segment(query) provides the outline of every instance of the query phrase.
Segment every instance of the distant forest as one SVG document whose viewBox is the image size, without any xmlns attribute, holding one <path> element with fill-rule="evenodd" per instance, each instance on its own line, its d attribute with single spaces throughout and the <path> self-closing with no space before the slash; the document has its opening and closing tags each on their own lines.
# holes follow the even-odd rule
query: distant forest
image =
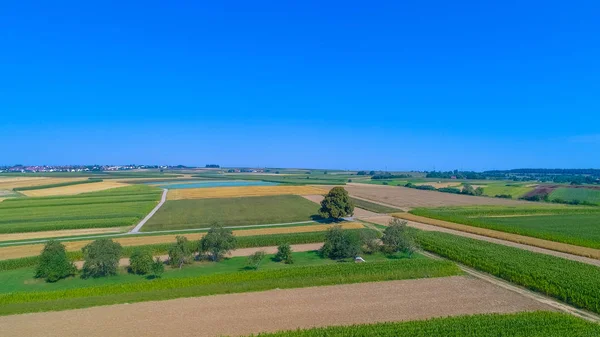
<svg viewBox="0 0 600 337">
<path fill-rule="evenodd" d="M 453 179 L 495 180 L 534 181 L 559 183 L 564 184 L 566 183 L 575 185 L 580 184 L 600 184 L 600 169 L 541 169 L 526 168 L 522 169 L 502 170 L 494 170 L 481 172 L 467 171 L 435 171 L 427 172 L 426 178 Z"/>
</svg>

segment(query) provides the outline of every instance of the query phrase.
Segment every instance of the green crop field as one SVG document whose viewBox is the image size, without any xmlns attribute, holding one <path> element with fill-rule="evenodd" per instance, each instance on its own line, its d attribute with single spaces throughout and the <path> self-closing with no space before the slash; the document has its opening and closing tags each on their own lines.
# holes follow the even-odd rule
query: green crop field
<svg viewBox="0 0 600 337">
<path fill-rule="evenodd" d="M 600 268 L 595 266 L 511 247 L 486 242 L 439 232 L 429 232 L 414 230 L 417 234 L 417 240 L 423 249 L 471 267 L 491 274 L 516 284 L 555 298 L 566 303 L 595 312 L 600 314 Z"/>
<path fill-rule="evenodd" d="M 390 213 L 403 212 L 402 210 L 395 208 L 386 206 L 371 202 L 359 199 L 353 198 L 352 197 L 350 198 L 356 207 L 360 208 L 377 213 Z"/>
<path fill-rule="evenodd" d="M 142 188 L 132 186 L 97 192 L 88 193 L 80 195 L 64 197 L 20 198 L 7 200 L 0 204 L 0 233 L 30 232 L 52 230 L 110 227 L 129 226 L 144 217 L 157 203 L 160 198 L 160 189 L 146 186 Z"/>
<path fill-rule="evenodd" d="M 580 246 L 600 249 L 600 208 L 590 207 L 569 207 L 565 206 L 525 207 L 449 207 L 428 209 L 420 208 L 412 210 L 413 214 L 467 225 L 495 230 Z"/>
<path fill-rule="evenodd" d="M 417 321 L 384 323 L 317 328 L 259 334 L 258 336 L 271 337 L 342 337 L 348 336 L 357 337 L 369 337 L 374 336 L 385 337 L 503 337 L 585 337 L 600 336 L 600 325 L 564 314 L 540 311 L 536 312 L 509 314 L 492 314 L 452 317 L 436 318 L 428 320 Z"/>
<path fill-rule="evenodd" d="M 449 276 L 462 274 L 460 269 L 452 262 L 428 259 L 417 255 L 411 258 L 374 256 L 371 263 L 358 264 L 351 262 L 344 263 L 325 260 L 310 252 L 308 253 L 295 253 L 299 264 L 287 265 L 271 261 L 268 255 L 260 270 L 245 270 L 245 258 L 234 258 L 218 263 L 204 263 L 166 272 L 162 278 L 149 280 L 142 277 L 122 274 L 115 277 L 83 280 L 75 278 L 60 281 L 52 285 L 35 283 L 24 285 L 22 277 L 31 277 L 32 270 L 14 270 L 3 274 L 9 275 L 5 281 L 13 291 L 0 294 L 0 315 L 42 311 L 61 310 L 111 304 L 218 294 L 325 285 Z M 36 289 L 31 291 L 23 291 L 23 286 Z"/>
<path fill-rule="evenodd" d="M 588 203 L 593 204 L 600 205 L 600 190 L 595 189 L 573 188 L 558 188 L 549 195 L 549 199 L 552 200 L 558 199 L 563 201 L 570 202 Z"/>
<path fill-rule="evenodd" d="M 282 223 L 308 221 L 316 217 L 319 205 L 299 196 L 291 195 L 282 195 L 280 196 L 248 197 L 240 198 L 173 200 L 167 201 L 160 209 L 146 224 L 141 230 L 146 231 L 198 228 L 210 227 L 215 223 L 224 226 L 235 226 Z"/>
<path fill-rule="evenodd" d="M 494 197 L 497 195 L 511 195 L 513 199 L 517 199 L 521 197 L 534 189 L 534 187 L 527 187 L 526 184 L 502 183 L 495 183 L 491 184 L 487 184 L 484 188 L 483 186 L 484 195 Z"/>
</svg>

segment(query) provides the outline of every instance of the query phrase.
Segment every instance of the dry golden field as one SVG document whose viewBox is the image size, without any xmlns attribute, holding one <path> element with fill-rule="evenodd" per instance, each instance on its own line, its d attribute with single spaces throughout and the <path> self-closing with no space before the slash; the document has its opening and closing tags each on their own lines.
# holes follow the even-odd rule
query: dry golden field
<svg viewBox="0 0 600 337">
<path fill-rule="evenodd" d="M 57 178 L 35 177 L 0 177 L 0 190 L 11 190 L 15 188 L 46 185 L 76 181 L 86 180 L 88 178 Z"/>
<path fill-rule="evenodd" d="M 120 187 L 128 186 L 128 184 L 121 183 L 113 181 L 101 181 L 103 182 L 90 183 L 75 185 L 42 189 L 37 190 L 33 190 L 23 191 L 21 193 L 27 196 L 32 197 L 59 196 L 66 195 L 73 195 L 82 193 L 93 192 Z"/>
<path fill-rule="evenodd" d="M 432 186 L 436 188 L 457 187 L 461 185 L 461 183 L 457 182 L 444 182 L 438 183 L 433 182 L 429 182 L 425 183 L 420 183 L 414 184 L 419 186 L 424 185 L 428 185 Z"/>
<path fill-rule="evenodd" d="M 181 189 L 169 190 L 167 198 L 169 200 L 194 199 L 215 198 L 249 197 L 252 196 L 266 196 L 292 194 L 297 195 L 306 195 L 323 194 L 328 193 L 326 189 L 319 188 L 311 186 L 241 186 L 237 187 L 225 187 L 205 188 Z"/>
<path fill-rule="evenodd" d="M 237 230 L 232 231 L 235 236 L 246 236 L 276 234 L 318 232 L 325 231 L 334 225 L 327 225 L 321 224 L 319 225 L 282 227 L 270 228 L 261 228 Z M 199 240 L 205 233 L 191 233 L 187 234 L 174 234 L 150 236 L 130 236 L 112 239 L 124 246 L 135 246 L 175 242 L 176 235 L 181 235 L 186 237 L 190 240 Z M 0 247 L 0 260 L 2 260 L 39 255 L 45 244 L 34 244 L 32 245 L 27 245 Z M 93 240 L 81 240 L 83 241 L 64 242 L 67 251 L 78 251 Z M 345 229 L 355 229 L 364 228 L 363 224 L 355 222 L 349 222 L 340 224 Z"/>
</svg>

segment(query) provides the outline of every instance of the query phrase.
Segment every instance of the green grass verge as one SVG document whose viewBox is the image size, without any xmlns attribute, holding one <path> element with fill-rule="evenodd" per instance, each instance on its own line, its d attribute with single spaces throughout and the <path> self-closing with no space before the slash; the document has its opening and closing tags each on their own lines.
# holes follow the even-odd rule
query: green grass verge
<svg viewBox="0 0 600 337">
<path fill-rule="evenodd" d="M 516 284 L 555 298 L 559 300 L 600 314 L 600 268 L 595 266 L 511 247 L 481 241 L 439 232 L 427 232 L 414 230 L 417 234 L 417 240 L 423 249 L 471 267 L 491 274 Z"/>
<path fill-rule="evenodd" d="M 0 295 L 0 315 L 45 311 L 52 311 L 121 303 L 128 303 L 144 301 L 219 294 L 315 286 L 434 277 L 441 277 L 461 274 L 460 268 L 448 261 L 434 260 L 423 258 L 412 258 L 358 264 L 352 263 L 333 263 L 322 265 L 296 266 L 292 265 L 285 268 L 269 269 L 255 271 L 251 270 L 211 274 L 199 277 L 163 278 L 138 282 L 100 285 L 90 287 L 52 291 L 28 292 L 16 292 Z"/>
<path fill-rule="evenodd" d="M 223 226 L 236 226 L 283 223 L 307 221 L 317 218 L 318 205 L 302 197 L 294 195 L 281 195 L 277 196 L 250 197 L 236 198 L 175 200 L 167 201 L 153 217 L 141 228 L 145 232 L 180 229 L 211 227 L 215 222 Z"/>
<path fill-rule="evenodd" d="M 19 187 L 12 189 L 15 191 L 24 191 L 35 190 L 52 188 L 76 185 L 101 182 L 104 180 L 95 178 L 89 178 L 88 180 L 76 181 L 59 183 L 35 186 Z"/>
<path fill-rule="evenodd" d="M 403 212 L 402 210 L 395 208 L 386 206 L 371 202 L 359 199 L 354 198 L 350 197 L 351 201 L 353 202 L 355 206 L 372 212 L 379 213 L 392 213 Z"/>
<path fill-rule="evenodd" d="M 0 233 L 13 233 L 57 230 L 129 226 L 143 218 L 157 203 L 160 198 L 161 193 L 160 189 L 147 186 L 140 188 L 133 186 L 98 192 L 65 197 L 22 198 L 6 200 L 0 204 Z"/>
<path fill-rule="evenodd" d="M 590 207 L 539 206 L 537 207 L 465 207 L 431 208 L 433 209 L 420 208 L 412 210 L 413 214 L 446 221 L 477 227 L 485 228 L 548 240 L 586 247 L 600 249 L 600 208 Z"/>
<path fill-rule="evenodd" d="M 343 326 L 338 326 L 259 334 L 258 336 L 269 337 L 344 337 L 348 336 L 357 337 L 369 337 L 373 336 L 384 337 L 432 337 L 436 336 L 451 337 L 584 337 L 600 336 L 600 326 L 590 322 L 561 313 L 547 312 L 540 311 L 511 314 L 490 314 L 467 316 L 436 318 L 427 320 Z"/>
<path fill-rule="evenodd" d="M 549 200 L 553 200 L 557 199 L 568 202 L 576 202 L 576 201 L 589 203 L 592 204 L 600 205 L 600 190 L 595 189 L 575 188 L 558 188 L 553 191 L 549 196 Z"/>
<path fill-rule="evenodd" d="M 270 246 L 277 246 L 283 243 L 295 244 L 316 243 L 323 242 L 325 237 L 325 232 L 319 232 L 294 233 L 284 234 L 275 234 L 237 237 L 237 248 L 265 247 Z M 38 256 L 20 258 L 5 260 L 0 260 L 0 272 L 10 270 L 27 267 L 34 266 L 38 263 Z M 129 246 L 123 247 L 122 257 L 129 257 L 134 249 L 141 247 L 149 250 L 155 255 L 166 254 L 173 243 L 162 243 L 156 244 L 137 246 Z M 79 251 L 74 252 L 66 252 L 70 259 L 74 261 L 83 259 L 83 254 Z M 354 235 L 358 236 L 361 229 L 348 229 L 347 231 Z M 194 250 L 197 248 L 198 242 L 193 240 L 189 246 Z"/>
</svg>

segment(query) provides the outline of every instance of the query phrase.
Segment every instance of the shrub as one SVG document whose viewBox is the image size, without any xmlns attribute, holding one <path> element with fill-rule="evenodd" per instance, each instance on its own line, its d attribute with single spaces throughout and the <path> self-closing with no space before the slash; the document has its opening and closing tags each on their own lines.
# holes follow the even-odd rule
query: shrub
<svg viewBox="0 0 600 337">
<path fill-rule="evenodd" d="M 476 196 L 482 196 L 484 192 L 484 189 L 481 187 L 477 187 L 476 189 L 475 187 L 474 194 Z"/>
<path fill-rule="evenodd" d="M 407 222 L 396 218 L 395 218 L 390 221 L 388 226 L 384 231 L 382 239 L 384 251 L 391 254 L 399 252 L 404 252 L 410 256 L 415 252 L 416 248 L 415 240 L 412 232 L 408 230 Z"/>
<path fill-rule="evenodd" d="M 53 240 L 47 242 L 39 258 L 37 269 L 36 267 L 35 278 L 43 278 L 48 282 L 55 282 L 59 280 L 75 274 L 76 269 L 72 262 L 68 259 L 64 245 L 57 241 Z"/>
<path fill-rule="evenodd" d="M 325 197 L 321 204 L 321 208 L 318 213 L 324 218 L 328 218 L 339 219 L 346 216 L 353 215 L 354 208 L 354 204 L 350 199 L 348 192 L 344 188 L 340 187 L 334 187 Z"/>
<path fill-rule="evenodd" d="M 378 232 L 372 230 L 366 229 L 361 229 L 359 235 L 362 248 L 363 252 L 370 254 L 374 253 L 380 250 L 380 242 Z"/>
<path fill-rule="evenodd" d="M 176 236 L 176 243 L 170 248 L 168 253 L 169 257 L 169 261 L 168 262 L 171 267 L 176 267 L 181 268 L 185 264 L 190 264 L 193 259 L 193 252 L 190 247 L 188 240 L 185 236 Z"/>
<path fill-rule="evenodd" d="M 258 270 L 261 263 L 265 256 L 266 255 L 264 251 L 258 251 L 253 254 L 249 256 L 248 257 L 247 262 L 247 266 L 248 266 L 253 269 Z"/>
<path fill-rule="evenodd" d="M 116 275 L 122 248 L 120 244 L 106 238 L 102 238 L 94 241 L 86 246 L 82 249 L 84 257 L 83 276 L 84 278 L 93 277 L 99 277 L 112 275 Z"/>
<path fill-rule="evenodd" d="M 498 194 L 500 195 L 495 195 L 496 199 L 497 198 L 512 199 L 512 195 L 508 194 Z"/>
<path fill-rule="evenodd" d="M 213 226 L 200 241 L 199 246 L 199 251 L 203 253 L 208 253 L 212 261 L 219 261 L 231 250 L 236 248 L 237 242 L 235 237 L 233 236 L 232 231 L 219 226 Z"/>
<path fill-rule="evenodd" d="M 129 271 L 134 274 L 143 275 L 150 273 L 152 269 L 153 260 L 150 251 L 142 248 L 136 248 L 133 252 L 130 257 L 130 262 Z"/>
<path fill-rule="evenodd" d="M 284 262 L 286 264 L 293 264 L 292 249 L 290 244 L 288 243 L 284 243 L 280 245 L 279 244 L 277 253 L 274 257 L 276 261 L 280 262 Z"/>
<path fill-rule="evenodd" d="M 156 260 L 152 263 L 151 268 L 153 278 L 160 278 L 161 276 L 164 272 L 164 265 L 162 261 L 161 261 L 159 257 L 156 257 Z"/>
<path fill-rule="evenodd" d="M 360 242 L 356 236 L 344 230 L 339 226 L 335 226 L 327 230 L 324 244 L 319 253 L 324 257 L 327 257 L 331 259 L 342 259 L 355 257 L 361 251 Z"/>
</svg>

